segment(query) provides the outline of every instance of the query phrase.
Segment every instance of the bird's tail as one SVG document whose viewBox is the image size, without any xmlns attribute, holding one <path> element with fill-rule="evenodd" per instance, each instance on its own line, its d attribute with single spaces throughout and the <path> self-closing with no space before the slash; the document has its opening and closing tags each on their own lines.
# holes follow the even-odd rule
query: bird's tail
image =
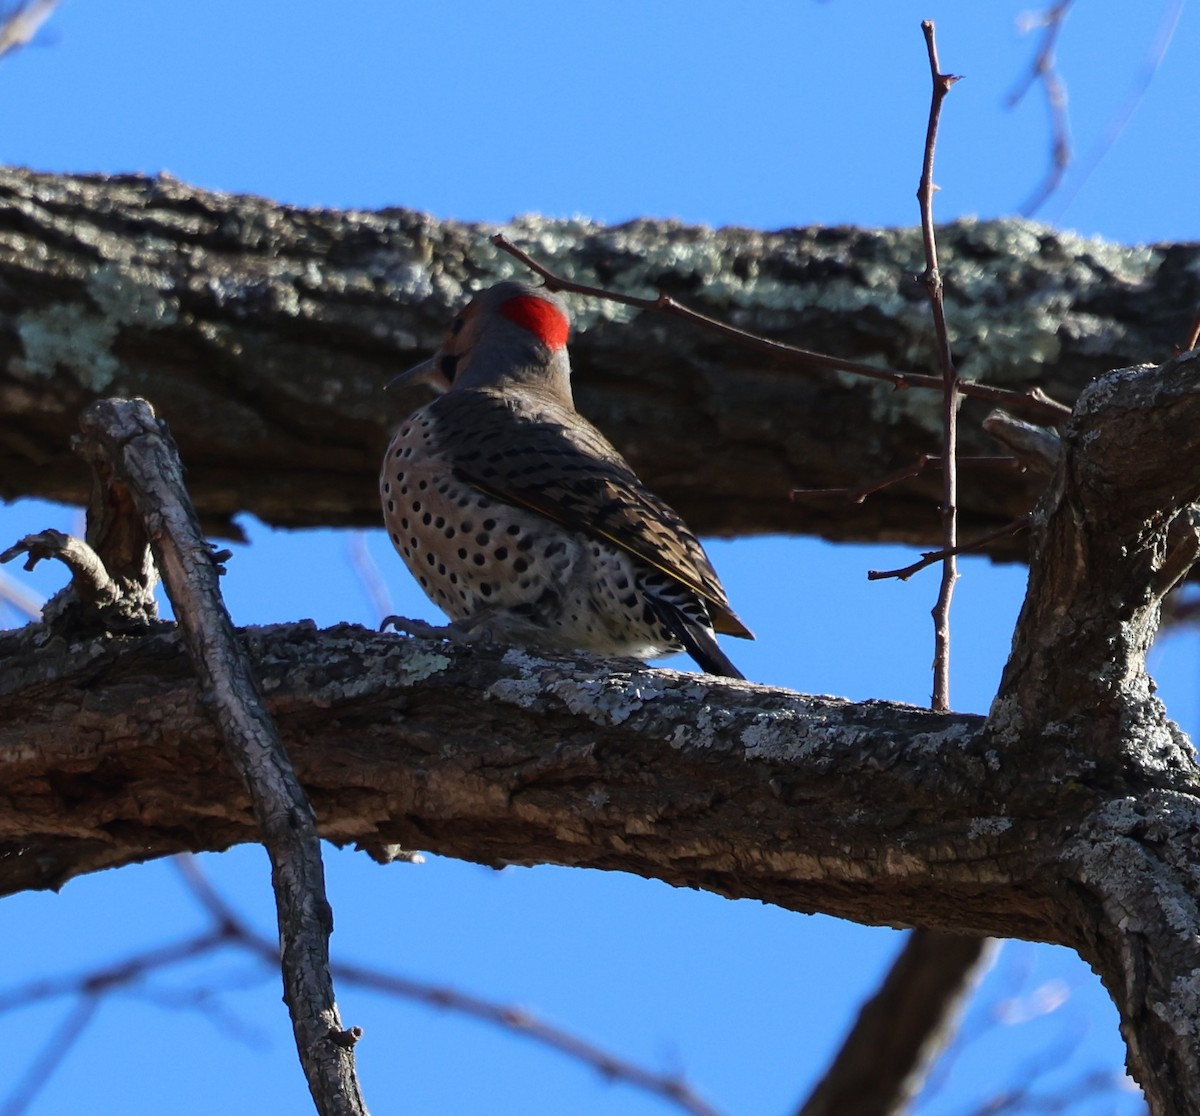
<svg viewBox="0 0 1200 1116">
<path fill-rule="evenodd" d="M 672 603 L 661 599 L 655 599 L 656 610 L 665 625 L 680 642 L 684 649 L 703 670 L 710 674 L 744 680 L 744 676 L 720 648 L 712 628 L 688 615 Z"/>
</svg>

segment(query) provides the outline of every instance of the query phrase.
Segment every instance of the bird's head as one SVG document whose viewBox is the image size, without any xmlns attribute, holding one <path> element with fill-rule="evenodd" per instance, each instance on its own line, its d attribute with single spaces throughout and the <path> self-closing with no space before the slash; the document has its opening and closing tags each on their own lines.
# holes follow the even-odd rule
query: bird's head
<svg viewBox="0 0 1200 1116">
<path fill-rule="evenodd" d="M 541 390 L 571 405 L 570 369 L 566 346 L 570 325 L 564 301 L 546 289 L 515 281 L 503 281 L 477 294 L 455 318 L 442 345 L 432 357 L 389 381 L 388 388 L 426 383 L 439 393 L 470 388 L 520 388 Z"/>
</svg>

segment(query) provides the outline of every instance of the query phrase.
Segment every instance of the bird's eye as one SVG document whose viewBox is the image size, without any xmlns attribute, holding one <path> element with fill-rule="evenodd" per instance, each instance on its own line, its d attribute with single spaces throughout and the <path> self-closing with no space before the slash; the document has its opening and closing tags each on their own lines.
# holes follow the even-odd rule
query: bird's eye
<svg viewBox="0 0 1200 1116">
<path fill-rule="evenodd" d="M 462 329 L 464 325 L 464 319 L 460 317 L 454 320 L 451 326 L 450 331 L 452 335 L 457 335 Z"/>
<path fill-rule="evenodd" d="M 453 383 L 457 368 L 459 357 L 455 354 L 444 354 L 440 361 L 440 368 L 442 373 L 449 383 Z"/>
</svg>

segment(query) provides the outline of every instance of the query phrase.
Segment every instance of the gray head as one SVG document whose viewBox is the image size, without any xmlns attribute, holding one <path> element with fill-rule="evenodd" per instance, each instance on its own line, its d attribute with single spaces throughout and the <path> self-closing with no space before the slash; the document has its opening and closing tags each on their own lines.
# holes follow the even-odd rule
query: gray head
<svg viewBox="0 0 1200 1116">
<path fill-rule="evenodd" d="M 565 303 L 549 290 L 519 281 L 503 281 L 477 294 L 456 316 L 439 350 L 428 360 L 393 379 L 387 387 L 426 382 L 440 394 L 450 391 L 477 388 L 539 390 L 573 407 L 570 384 L 570 367 L 566 346 L 570 325 Z"/>
</svg>

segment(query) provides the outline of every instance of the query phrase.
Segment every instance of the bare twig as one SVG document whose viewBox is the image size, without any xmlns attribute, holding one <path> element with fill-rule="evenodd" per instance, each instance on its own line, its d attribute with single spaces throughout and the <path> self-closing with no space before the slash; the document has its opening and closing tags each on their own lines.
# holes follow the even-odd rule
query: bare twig
<svg viewBox="0 0 1200 1116">
<path fill-rule="evenodd" d="M 338 980 L 374 991 L 403 997 L 430 1006 L 460 1013 L 518 1033 L 588 1065 L 607 1079 L 621 1081 L 667 1100 L 693 1116 L 717 1116 L 717 1112 L 679 1076 L 655 1073 L 618 1057 L 570 1033 L 537 1019 L 526 1011 L 458 991 L 450 987 L 433 985 L 358 965 L 334 961 L 333 970 Z M 193 895 L 219 925 L 231 927 L 236 942 L 268 961 L 278 956 L 274 945 L 249 927 L 222 899 L 190 858 L 180 857 L 174 861 Z"/>
<path fill-rule="evenodd" d="M 945 463 L 942 472 L 943 567 L 940 591 L 933 613 L 935 633 L 934 679 L 932 705 L 938 711 L 949 711 L 949 679 L 950 645 L 949 612 L 957 570 L 954 556 L 957 551 L 957 418 L 959 399 L 959 378 L 953 362 L 944 308 L 942 279 L 939 271 L 932 208 L 934 190 L 933 167 L 942 102 L 958 77 L 942 73 L 938 61 L 934 23 L 926 19 L 922 24 L 928 55 L 932 81 L 932 96 L 926 135 L 922 173 L 918 193 L 926 267 L 921 279 L 929 298 L 935 331 L 944 392 L 943 429 L 943 452 Z"/>
<path fill-rule="evenodd" d="M 1036 81 L 1042 86 L 1050 116 L 1051 126 L 1051 155 L 1049 168 L 1042 181 L 1021 209 L 1022 215 L 1031 217 L 1058 188 L 1071 160 L 1070 134 L 1066 85 L 1056 68 L 1055 46 L 1073 0 L 1059 0 L 1039 14 L 1035 21 L 1044 28 L 1041 40 L 1029 71 L 1008 96 L 1009 108 L 1015 107 Z"/>
<path fill-rule="evenodd" d="M 85 442 L 109 461 L 113 473 L 126 482 L 145 525 L 191 657 L 225 742 L 226 750 L 249 793 L 263 842 L 271 859 L 281 945 L 284 986 L 301 1061 L 318 1111 L 325 1116 L 364 1116 L 366 1110 L 355 1074 L 352 1051 L 330 1039 L 342 1033 L 328 962 L 328 939 L 332 926 L 314 814 L 262 702 L 255 677 L 219 594 L 217 562 L 203 538 L 182 478 L 182 467 L 171 439 L 144 400 L 100 400 L 85 411 L 81 422 Z"/>
<path fill-rule="evenodd" d="M 994 540 L 1016 533 L 1027 528 L 1030 522 L 1030 514 L 1024 514 L 1005 525 L 960 545 L 955 546 L 951 551 L 943 550 L 924 552 L 920 560 L 904 568 L 883 571 L 869 570 L 867 574 L 868 580 L 878 580 L 891 578 L 906 580 L 921 570 L 957 555 L 978 551 Z"/>
<path fill-rule="evenodd" d="M 229 947 L 249 954 L 255 962 L 273 969 L 279 964 L 279 944 L 256 931 L 218 894 L 191 856 L 178 856 L 172 861 L 188 890 L 209 917 L 212 925 L 198 934 L 91 971 L 31 982 L 0 993 L 0 1014 L 70 995 L 93 1012 L 104 994 L 118 991 L 174 1008 L 209 1010 L 205 991 L 172 990 L 170 994 L 138 988 L 155 972 Z M 457 991 L 359 965 L 333 963 L 333 974 L 341 982 L 463 1014 L 525 1037 L 586 1064 L 610 1081 L 619 1081 L 665 1099 L 692 1116 L 717 1116 L 717 1111 L 705 1101 L 680 1076 L 653 1072 L 619 1057 L 568 1032 L 537 1019 L 527 1011 Z M 50 1070 L 41 1057 L 22 1079 L 21 1100 L 26 1107 L 50 1073 L 35 1074 L 36 1069 Z M 352 1046 L 362 1032 L 350 1027 L 342 1040 Z M 11 1097 L 0 1116 L 18 1112 Z M 89 1019 L 80 1020 L 79 1031 Z"/>
<path fill-rule="evenodd" d="M 378 992 L 398 995 L 485 1021 L 522 1034 L 537 1042 L 590 1066 L 606 1079 L 623 1082 L 669 1101 L 685 1112 L 698 1116 L 717 1116 L 717 1111 L 705 1101 L 678 1075 L 654 1072 L 615 1056 L 595 1045 L 539 1019 L 524 1009 L 497 1004 L 446 986 L 430 986 L 350 964 L 334 963 L 334 970 L 339 980 Z"/>
<path fill-rule="evenodd" d="M 73 589 L 78 599 L 99 609 L 116 602 L 122 595 L 121 589 L 110 576 L 102 560 L 86 542 L 54 529 L 47 529 L 39 533 L 26 536 L 0 554 L 0 563 L 6 563 L 21 555 L 27 556 L 23 568 L 27 571 L 33 570 L 40 561 L 53 558 L 63 562 L 71 572 Z"/>
<path fill-rule="evenodd" d="M 492 238 L 493 243 L 519 260 L 543 279 L 549 290 L 576 293 L 632 306 L 639 309 L 662 312 L 794 364 L 846 372 L 889 383 L 898 389 L 918 388 L 941 390 L 944 385 L 940 377 L 888 369 L 818 353 L 765 338 L 701 314 L 662 294 L 654 298 L 644 298 L 575 282 L 561 278 L 497 232 Z M 1024 414 L 1032 420 L 1054 425 L 1064 422 L 1070 415 L 1071 409 L 1053 400 L 1039 389 L 1019 392 L 964 380 L 958 382 L 961 394 L 994 402 Z"/>
<path fill-rule="evenodd" d="M 813 503 L 830 499 L 843 500 L 857 504 L 863 502 L 867 497 L 895 484 L 914 478 L 930 467 L 941 468 L 943 461 L 942 455 L 922 454 L 913 465 L 905 467 L 883 477 L 854 487 L 819 489 L 794 489 L 789 498 L 795 502 Z M 958 466 L 968 465 L 987 468 L 1013 469 L 1020 470 L 1023 465 L 1012 456 L 979 456 L 958 459 Z"/>
<path fill-rule="evenodd" d="M 987 949 L 987 939 L 958 936 L 920 929 L 915 930 L 875 996 L 866 1004 L 825 1075 L 801 1107 L 797 1116 L 828 1116 L 852 1112 L 859 1116 L 896 1116 L 907 1109 L 936 1058 L 952 1037 L 960 1008 Z M 923 455 L 915 464 L 874 482 L 840 492 L 857 501 L 883 487 L 915 476 L 933 464 L 942 469 L 943 550 L 923 558 L 922 564 L 943 561 L 942 585 L 934 612 L 936 649 L 935 653 L 933 709 L 949 711 L 949 606 L 956 573 L 953 555 L 957 553 L 956 486 L 958 461 L 956 427 L 960 383 L 950 351 L 932 218 L 933 162 L 942 100 L 957 79 L 940 71 L 932 21 L 922 23 L 934 86 L 918 194 L 927 267 L 921 278 L 929 296 L 942 372 L 944 449 L 941 455 Z M 986 463 L 1020 467 L 1012 458 L 991 458 Z"/>
</svg>

